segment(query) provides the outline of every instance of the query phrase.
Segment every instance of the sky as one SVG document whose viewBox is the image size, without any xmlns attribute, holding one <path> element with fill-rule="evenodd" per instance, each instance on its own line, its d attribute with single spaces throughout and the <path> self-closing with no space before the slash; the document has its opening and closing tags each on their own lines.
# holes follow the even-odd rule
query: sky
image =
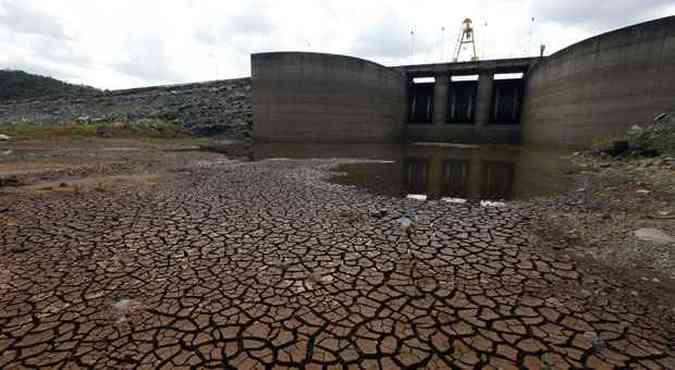
<svg viewBox="0 0 675 370">
<path fill-rule="evenodd" d="M 539 45 L 546 44 L 545 55 L 597 34 L 639 22 L 675 14 L 675 0 L 486 0 L 480 1 L 370 0 L 246 0 L 0 0 L 0 69 L 17 69 L 105 89 L 115 89 L 190 82 L 250 76 L 250 53 L 271 51 L 307 51 L 352 55 L 390 66 L 406 64 L 447 62 L 451 61 L 462 19 L 472 18 L 479 59 L 491 59 L 539 55 Z M 459 60 L 470 58 L 468 51 L 463 51 Z"/>
</svg>

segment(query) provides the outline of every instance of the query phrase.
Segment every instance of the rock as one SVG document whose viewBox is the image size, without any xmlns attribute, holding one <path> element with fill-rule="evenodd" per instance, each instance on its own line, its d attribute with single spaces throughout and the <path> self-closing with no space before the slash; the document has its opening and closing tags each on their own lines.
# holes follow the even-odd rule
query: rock
<svg viewBox="0 0 675 370">
<path fill-rule="evenodd" d="M 617 140 L 612 143 L 612 147 L 608 152 L 613 156 L 617 156 L 626 153 L 629 149 L 629 145 L 628 141 L 624 140 Z"/>
<path fill-rule="evenodd" d="M 643 148 L 638 150 L 638 154 L 645 157 L 652 158 L 659 156 L 659 151 L 655 149 L 651 149 Z"/>
<path fill-rule="evenodd" d="M 658 244 L 662 244 L 675 243 L 675 238 L 667 234 L 661 230 L 653 228 L 642 228 L 634 231 L 634 235 L 640 240 L 653 242 Z"/>
<path fill-rule="evenodd" d="M 97 127 L 96 131 L 96 135 L 100 137 L 109 138 L 113 136 L 113 132 L 111 127 Z"/>
<path fill-rule="evenodd" d="M 506 203 L 502 202 L 485 200 L 480 202 L 480 205 L 484 207 L 501 207 L 506 206 Z"/>
<path fill-rule="evenodd" d="M 389 212 L 385 209 L 378 209 L 380 210 L 372 211 L 370 212 L 371 217 L 376 218 L 381 218 L 385 217 L 388 213 Z"/>
<path fill-rule="evenodd" d="M 466 199 L 460 198 L 445 197 L 441 199 L 442 202 L 460 204 L 464 204 L 468 201 Z"/>
<path fill-rule="evenodd" d="M 0 177 L 0 187 L 17 187 L 23 184 L 22 183 L 15 175 L 14 175 L 10 175 L 12 176 Z"/>
<path fill-rule="evenodd" d="M 3 134 L 0 134 L 0 141 L 7 141 L 11 140 L 11 137 L 7 135 Z"/>
<path fill-rule="evenodd" d="M 9 252 L 14 253 L 24 253 L 30 250 L 30 248 L 26 246 L 22 245 L 17 245 L 19 246 L 16 246 L 9 248 Z"/>
<path fill-rule="evenodd" d="M 639 194 L 643 194 L 645 195 L 650 193 L 650 191 L 645 189 L 639 189 L 635 192 Z"/>
<path fill-rule="evenodd" d="M 409 194 L 405 197 L 408 199 L 416 200 L 421 201 L 426 201 L 427 199 L 427 195 L 421 194 Z"/>
<path fill-rule="evenodd" d="M 649 218 L 656 219 L 660 219 L 664 220 L 671 219 L 675 219 L 675 214 L 673 214 L 673 212 L 669 210 L 664 210 L 666 211 L 658 211 L 654 214 L 648 215 Z"/>
<path fill-rule="evenodd" d="M 669 120 L 669 114 L 664 112 L 657 115 L 653 120 L 656 123 L 661 123 L 661 122 Z"/>
</svg>

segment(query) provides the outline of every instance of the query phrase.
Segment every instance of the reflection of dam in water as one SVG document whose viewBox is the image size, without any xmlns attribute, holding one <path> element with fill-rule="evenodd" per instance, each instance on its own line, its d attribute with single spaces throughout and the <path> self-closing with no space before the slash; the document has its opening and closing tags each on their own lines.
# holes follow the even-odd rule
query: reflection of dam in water
<svg viewBox="0 0 675 370">
<path fill-rule="evenodd" d="M 486 161 L 479 158 L 455 159 L 433 157 L 429 158 L 413 158 L 409 157 L 404 159 L 402 164 L 404 185 L 407 193 L 412 194 L 425 194 L 433 198 L 440 197 L 470 198 L 483 199 L 510 199 L 512 195 L 512 187 L 514 179 L 515 163 L 506 161 Z"/>
<path fill-rule="evenodd" d="M 302 158 L 365 158 L 383 160 L 388 162 L 348 164 L 340 166 L 335 170 L 341 174 L 332 180 L 337 183 L 365 188 L 374 193 L 398 196 L 410 194 L 423 194 L 432 199 L 445 197 L 475 199 L 501 199 L 506 200 L 527 198 L 533 196 L 548 194 L 565 189 L 568 184 L 562 174 L 565 162 L 560 160 L 561 152 L 535 150 L 526 147 L 496 146 L 396 145 L 267 144 L 254 145 L 255 159 L 277 157 Z"/>
<path fill-rule="evenodd" d="M 401 164 L 403 188 L 407 194 L 424 194 L 432 198 L 448 197 L 478 199 L 511 199 L 513 195 L 513 186 L 516 175 L 519 152 L 504 150 L 482 150 L 478 148 L 463 149 L 411 146 L 406 148 Z"/>
</svg>

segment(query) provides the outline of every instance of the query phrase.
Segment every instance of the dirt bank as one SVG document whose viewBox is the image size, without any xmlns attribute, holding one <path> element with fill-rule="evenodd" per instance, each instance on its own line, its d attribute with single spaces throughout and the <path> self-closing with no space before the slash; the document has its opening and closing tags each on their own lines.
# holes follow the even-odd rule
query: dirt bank
<svg viewBox="0 0 675 370">
<path fill-rule="evenodd" d="M 609 290 L 623 289 L 625 293 L 651 301 L 665 311 L 675 310 L 675 242 L 642 240 L 636 236 L 636 231 L 643 229 L 661 231 L 668 236 L 675 236 L 675 160 L 669 157 L 617 159 L 579 152 L 569 158 L 572 168 L 570 175 L 575 177 L 577 187 L 568 193 L 531 200 L 519 205 L 531 212 L 531 231 L 532 242 L 557 254 L 572 257 L 588 273 L 595 276 L 611 276 L 617 285 Z M 590 287 L 586 294 L 604 293 L 602 289 Z"/>
</svg>

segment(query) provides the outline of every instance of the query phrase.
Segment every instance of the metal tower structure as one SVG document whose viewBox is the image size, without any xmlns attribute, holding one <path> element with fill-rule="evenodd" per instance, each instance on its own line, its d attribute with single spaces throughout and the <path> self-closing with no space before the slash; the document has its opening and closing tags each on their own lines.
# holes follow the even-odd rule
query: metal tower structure
<svg viewBox="0 0 675 370">
<path fill-rule="evenodd" d="M 472 24 L 471 18 L 465 18 L 461 25 L 459 35 L 456 46 L 453 62 L 457 62 L 459 60 L 459 56 L 462 50 L 465 45 L 470 45 L 473 53 L 470 60 L 473 61 L 477 61 L 478 57 L 476 53 L 475 36 L 474 30 Z"/>
</svg>

